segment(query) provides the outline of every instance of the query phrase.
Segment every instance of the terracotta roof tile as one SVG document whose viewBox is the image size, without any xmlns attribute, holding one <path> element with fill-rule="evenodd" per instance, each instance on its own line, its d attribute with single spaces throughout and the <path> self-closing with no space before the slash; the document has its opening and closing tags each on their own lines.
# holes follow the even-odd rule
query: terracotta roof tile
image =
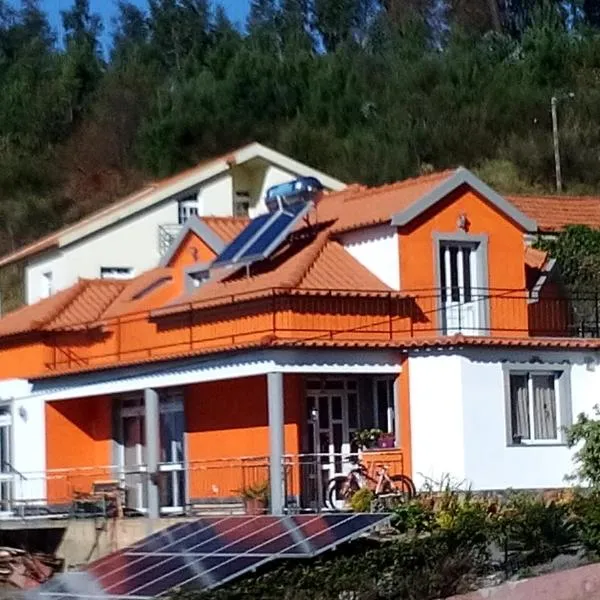
<svg viewBox="0 0 600 600">
<path fill-rule="evenodd" d="M 121 292 L 100 316 L 102 320 L 109 319 L 147 309 L 148 303 L 154 293 L 165 286 L 170 284 L 174 280 L 175 276 L 174 269 L 166 267 L 157 267 L 146 272 L 133 279 L 125 286 Z"/>
<path fill-rule="evenodd" d="M 328 241 L 314 262 L 308 269 L 298 287 L 302 289 L 308 289 L 315 290 L 319 289 L 332 290 L 367 291 L 388 292 L 392 290 L 347 252 L 342 245 L 335 241 Z"/>
<path fill-rule="evenodd" d="M 127 286 L 129 282 L 121 280 L 114 280 L 105 279 L 101 280 L 83 280 L 82 285 L 78 293 L 60 309 L 56 316 L 45 323 L 43 330 L 63 330 L 81 327 L 96 321 Z"/>
<path fill-rule="evenodd" d="M 525 264 L 529 267 L 535 269 L 541 269 L 545 264 L 548 258 L 548 252 L 543 251 L 529 246 L 525 246 Z"/>
<path fill-rule="evenodd" d="M 204 216 L 199 218 L 209 227 L 225 242 L 228 243 L 234 239 L 247 226 L 250 221 L 250 218 L 238 217 L 218 217 Z"/>
<path fill-rule="evenodd" d="M 352 186 L 342 191 L 324 196 L 317 206 L 316 212 L 319 220 L 337 219 L 334 229 L 337 233 L 390 221 L 394 213 L 398 212 L 410 206 L 454 174 L 456 170 L 448 170 L 424 176 L 408 179 L 395 183 L 373 188 L 366 188 L 359 186 Z"/>
<path fill-rule="evenodd" d="M 51 379 L 62 375 L 98 371 L 109 371 L 114 369 L 152 363 L 164 362 L 200 356 L 228 354 L 259 348 L 321 348 L 354 349 L 394 349 L 400 352 L 437 350 L 443 348 L 489 347 L 514 348 L 536 348 L 554 350 L 572 349 L 577 350 L 600 350 L 600 339 L 594 338 L 510 338 L 454 335 L 450 336 L 389 341 L 363 341 L 320 339 L 304 339 L 294 340 L 266 337 L 262 340 L 211 348 L 206 348 L 120 362 L 108 365 L 83 366 L 77 365 L 73 368 L 57 370 L 32 377 L 33 380 Z"/>
<path fill-rule="evenodd" d="M 557 232 L 569 225 L 588 225 L 595 228 L 600 228 L 600 197 L 554 196 L 512 196 L 506 196 L 518 209 L 536 221 L 541 232 Z"/>
<path fill-rule="evenodd" d="M 81 280 L 72 286 L 32 305 L 26 306 L 8 314 L 0 320 L 0 336 L 3 337 L 35 331 L 46 330 L 68 329 L 91 322 L 99 316 L 102 312 L 118 295 L 128 283 L 124 281 L 108 280 Z"/>
</svg>

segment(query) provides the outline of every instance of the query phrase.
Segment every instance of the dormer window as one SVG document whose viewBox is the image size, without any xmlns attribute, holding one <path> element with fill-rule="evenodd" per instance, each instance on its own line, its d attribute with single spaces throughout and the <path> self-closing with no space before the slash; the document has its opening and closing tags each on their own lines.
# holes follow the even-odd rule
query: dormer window
<svg viewBox="0 0 600 600">
<path fill-rule="evenodd" d="M 183 226 L 192 216 L 198 214 L 198 203 L 197 198 L 195 195 L 183 199 L 178 202 L 178 223 Z"/>
</svg>

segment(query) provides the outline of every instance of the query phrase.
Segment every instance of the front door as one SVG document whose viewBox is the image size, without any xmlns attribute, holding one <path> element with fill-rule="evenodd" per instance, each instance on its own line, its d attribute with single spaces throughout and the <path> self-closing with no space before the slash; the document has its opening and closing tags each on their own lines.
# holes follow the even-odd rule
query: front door
<svg viewBox="0 0 600 600">
<path fill-rule="evenodd" d="M 478 244 L 458 242 L 442 242 L 440 246 L 440 254 L 439 258 L 440 276 L 442 331 L 445 335 L 460 333 L 468 335 L 478 335 L 481 330 L 483 303 L 487 301 L 479 289 L 477 262 L 478 256 Z"/>
<path fill-rule="evenodd" d="M 139 399 L 123 400 L 121 411 L 121 427 L 122 431 L 121 456 L 121 464 L 122 470 L 121 479 L 126 491 L 126 502 L 129 509 L 144 511 L 147 505 L 145 423 L 143 401 Z"/>
<path fill-rule="evenodd" d="M 185 503 L 186 494 L 185 489 L 184 448 L 185 425 L 183 401 L 183 397 L 180 392 L 168 393 L 161 395 L 160 414 L 160 424 L 161 446 L 160 450 L 161 492 L 161 507 L 165 512 L 181 510 Z"/>
<path fill-rule="evenodd" d="M 322 380 L 307 380 L 306 387 L 307 426 L 305 445 L 307 455 L 305 479 L 308 475 L 308 489 L 315 496 L 310 503 L 314 505 L 317 500 L 324 501 L 328 482 L 335 475 L 349 472 L 353 465 L 349 459 L 356 450 L 352 445 L 353 436 L 358 429 L 359 419 L 357 381 L 353 379 L 328 379 Z M 319 485 L 322 492 L 319 496 Z"/>
<path fill-rule="evenodd" d="M 160 492 L 161 510 L 165 512 L 181 510 L 185 503 L 184 443 L 185 423 L 183 408 L 183 399 L 181 393 L 169 392 L 161 393 L 159 406 L 160 412 Z M 120 462 L 122 471 L 121 480 L 125 487 L 128 508 L 144 512 L 147 507 L 147 481 L 145 425 L 145 411 L 143 398 L 139 396 L 122 399 L 120 408 L 121 444 Z"/>
</svg>

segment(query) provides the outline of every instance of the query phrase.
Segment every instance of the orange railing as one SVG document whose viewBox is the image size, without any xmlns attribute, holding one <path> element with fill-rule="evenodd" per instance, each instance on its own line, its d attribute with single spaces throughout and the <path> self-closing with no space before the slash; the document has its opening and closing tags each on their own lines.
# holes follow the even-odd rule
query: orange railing
<svg viewBox="0 0 600 600">
<path fill-rule="evenodd" d="M 68 514 L 73 511 L 78 498 L 92 493 L 99 484 L 113 483 L 123 489 L 126 507 L 143 510 L 145 491 L 149 474 L 145 465 L 126 467 L 112 465 L 108 466 L 67 468 L 15 474 L 12 478 L 5 477 L 4 500 L 3 511 L 9 510 L 23 517 L 44 515 L 50 513 Z M 159 483 L 162 507 L 167 510 L 179 507 L 179 512 L 190 512 L 208 506 L 228 505 L 232 502 L 240 503 L 243 489 L 269 482 L 269 458 L 264 456 L 224 458 L 160 465 Z M 290 508 L 318 510 L 323 507 L 318 504 L 319 499 L 323 500 L 328 480 L 332 475 L 347 472 L 353 465 L 348 454 L 296 454 L 285 456 L 283 465 L 287 503 Z M 403 453 L 401 449 L 386 449 L 379 451 L 370 451 L 364 454 L 363 461 L 370 468 L 386 464 L 391 474 L 404 473 Z M 177 495 L 179 501 L 176 507 L 167 503 L 174 498 L 172 485 L 182 486 Z"/>
<path fill-rule="evenodd" d="M 386 342 L 418 337 L 430 337 L 458 333 L 499 337 L 562 336 L 600 336 L 599 301 L 597 295 L 574 298 L 552 297 L 531 298 L 527 290 L 472 289 L 468 298 L 455 301 L 441 289 L 413 290 L 401 293 L 352 293 L 337 290 L 297 291 L 275 288 L 249 294 L 238 294 L 157 311 L 127 314 L 116 318 L 83 325 L 72 331 L 57 332 L 48 342 L 52 355 L 46 366 L 52 371 L 97 366 L 233 347 L 250 343 L 260 344 L 267 340 L 312 340 Z"/>
</svg>

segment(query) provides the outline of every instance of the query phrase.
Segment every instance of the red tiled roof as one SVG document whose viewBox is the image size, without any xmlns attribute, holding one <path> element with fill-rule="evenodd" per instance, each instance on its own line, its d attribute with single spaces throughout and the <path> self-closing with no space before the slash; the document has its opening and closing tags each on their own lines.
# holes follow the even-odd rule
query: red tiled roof
<svg viewBox="0 0 600 600">
<path fill-rule="evenodd" d="M 238 217 L 222 217 L 204 216 L 198 218 L 203 222 L 219 236 L 223 241 L 227 243 L 233 240 L 247 226 L 250 221 L 250 218 Z"/>
<path fill-rule="evenodd" d="M 600 228 L 600 197 L 554 196 L 515 196 L 511 195 L 506 198 L 523 212 L 537 222 L 538 228 L 541 232 L 557 232 L 569 225 L 588 225 L 595 228 Z"/>
<path fill-rule="evenodd" d="M 317 206 L 316 213 L 319 220 L 324 221 L 337 219 L 334 229 L 338 233 L 390 221 L 394 213 L 404 210 L 430 192 L 455 173 L 455 170 L 448 170 L 373 188 L 366 188 L 359 186 L 351 186 L 342 191 L 326 195 Z"/>
<path fill-rule="evenodd" d="M 7 315 L 0 320 L 0 336 L 4 337 L 39 330 L 49 331 L 53 330 L 70 329 L 84 325 L 98 318 L 109 305 L 121 292 L 127 284 L 127 281 L 108 280 L 80 280 L 73 286 L 35 304 L 26 306 Z"/>
<path fill-rule="evenodd" d="M 198 349 L 157 356 L 121 361 L 113 365 L 77 366 L 73 368 L 53 371 L 31 378 L 37 380 L 53 378 L 64 374 L 81 373 L 96 371 L 107 371 L 117 368 L 203 356 L 226 354 L 260 348 L 320 348 L 353 349 L 392 349 L 400 352 L 436 350 L 446 348 L 458 349 L 472 347 L 505 348 L 535 348 L 553 350 L 571 349 L 576 350 L 600 350 L 600 338 L 521 338 L 453 335 L 449 336 L 388 341 L 373 341 L 318 339 L 301 339 L 297 340 L 279 339 L 267 335 L 263 340 L 246 342 L 220 347 Z"/>
</svg>

